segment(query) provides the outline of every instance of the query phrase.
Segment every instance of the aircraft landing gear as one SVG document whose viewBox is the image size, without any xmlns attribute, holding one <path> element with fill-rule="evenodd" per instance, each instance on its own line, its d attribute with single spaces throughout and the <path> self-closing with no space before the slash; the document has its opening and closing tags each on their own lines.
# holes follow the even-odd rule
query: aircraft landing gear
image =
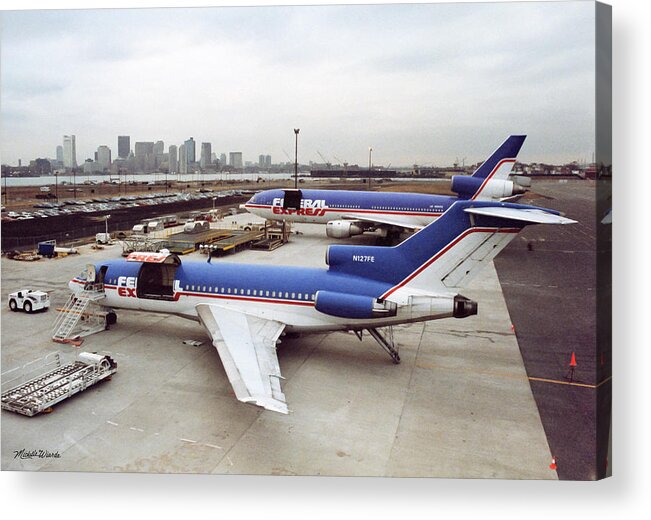
<svg viewBox="0 0 651 520">
<path fill-rule="evenodd" d="M 106 330 L 108 330 L 110 326 L 115 324 L 117 321 L 117 314 L 113 311 L 109 311 L 106 316 Z"/>
<path fill-rule="evenodd" d="M 393 334 L 393 330 L 392 326 L 387 326 L 387 334 L 383 334 L 379 329 L 374 328 L 366 329 L 369 333 L 390 356 L 394 364 L 399 364 L 400 362 L 399 350 L 394 341 Z M 360 340 L 362 340 L 363 331 L 353 331 Z"/>
</svg>

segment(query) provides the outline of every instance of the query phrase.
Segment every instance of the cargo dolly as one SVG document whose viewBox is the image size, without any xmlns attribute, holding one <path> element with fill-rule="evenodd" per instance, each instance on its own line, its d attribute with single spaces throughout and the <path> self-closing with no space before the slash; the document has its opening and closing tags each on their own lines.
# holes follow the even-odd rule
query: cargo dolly
<svg viewBox="0 0 651 520">
<path fill-rule="evenodd" d="M 62 365 L 59 353 L 54 353 L 53 359 L 49 359 L 51 355 L 45 357 L 43 366 L 55 365 L 55 367 L 36 377 L 4 391 L 1 398 L 2 408 L 28 416 L 33 416 L 42 412 L 50 412 L 54 405 L 78 393 L 99 382 L 108 378 L 117 371 L 117 364 L 110 356 L 81 352 L 75 361 Z M 25 375 L 21 374 L 11 377 L 17 368 L 2 375 L 4 381 L 2 386 L 14 384 Z M 22 367 L 24 371 L 29 364 Z"/>
</svg>

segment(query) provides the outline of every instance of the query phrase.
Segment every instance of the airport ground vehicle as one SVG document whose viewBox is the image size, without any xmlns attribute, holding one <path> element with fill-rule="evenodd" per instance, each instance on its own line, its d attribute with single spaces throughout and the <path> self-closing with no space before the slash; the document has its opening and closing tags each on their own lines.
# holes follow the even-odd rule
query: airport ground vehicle
<svg viewBox="0 0 651 520">
<path fill-rule="evenodd" d="M 39 310 L 45 310 L 49 308 L 50 304 L 49 296 L 46 292 L 40 291 L 35 291 L 31 289 L 23 289 L 9 294 L 8 302 L 9 308 L 13 311 L 22 310 L 29 313 Z"/>
</svg>

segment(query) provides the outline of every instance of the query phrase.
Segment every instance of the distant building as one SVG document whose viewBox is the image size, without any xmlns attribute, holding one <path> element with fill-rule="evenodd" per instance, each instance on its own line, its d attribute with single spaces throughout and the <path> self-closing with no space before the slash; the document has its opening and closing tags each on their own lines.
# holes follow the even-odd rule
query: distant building
<svg viewBox="0 0 651 520">
<path fill-rule="evenodd" d="M 153 151 L 154 155 L 154 164 L 155 170 L 159 168 L 163 161 L 164 151 L 164 142 L 161 140 L 155 142 Z"/>
<path fill-rule="evenodd" d="M 220 162 L 220 166 L 226 166 L 227 164 L 227 158 L 225 153 L 221 153 L 220 156 L 219 160 Z"/>
<path fill-rule="evenodd" d="M 137 172 L 149 173 L 154 171 L 155 162 L 154 149 L 154 142 L 135 142 L 135 168 Z"/>
<path fill-rule="evenodd" d="M 217 161 L 217 154 L 214 152 L 212 152 L 211 155 L 211 162 L 214 163 Z"/>
<path fill-rule="evenodd" d="M 260 168 L 264 168 L 265 166 L 265 158 L 266 156 L 261 154 L 260 156 L 259 154 L 259 161 L 258 165 Z"/>
<path fill-rule="evenodd" d="M 179 157 L 178 161 L 179 165 L 179 173 L 184 174 L 188 173 L 188 168 L 187 153 L 185 144 L 181 144 L 179 148 Z"/>
<path fill-rule="evenodd" d="M 185 148 L 186 164 L 190 164 L 196 162 L 196 146 L 195 148 L 196 143 L 192 137 L 184 142 Z"/>
<path fill-rule="evenodd" d="M 265 158 L 265 168 L 271 168 L 271 157 L 270 155 L 266 155 Z"/>
<path fill-rule="evenodd" d="M 97 160 L 100 171 L 110 170 L 111 162 L 111 151 L 109 147 L 105 145 L 98 146 L 97 155 Z"/>
<path fill-rule="evenodd" d="M 118 136 L 118 158 L 123 159 L 128 158 L 130 151 L 130 136 Z"/>
<path fill-rule="evenodd" d="M 243 161 L 242 152 L 230 152 L 229 155 L 229 163 L 233 168 L 238 169 L 242 169 L 243 167 Z"/>
<path fill-rule="evenodd" d="M 64 156 L 63 150 L 63 146 L 59 145 L 56 148 L 56 161 L 60 163 L 63 163 L 63 154 Z"/>
<path fill-rule="evenodd" d="M 207 142 L 201 142 L 201 146 L 200 167 L 203 169 L 207 168 L 211 163 L 211 143 Z"/>
<path fill-rule="evenodd" d="M 177 145 L 170 145 L 169 150 L 168 169 L 169 173 L 178 173 L 178 166 Z"/>
<path fill-rule="evenodd" d="M 65 168 L 73 168 L 77 167 L 76 154 L 76 139 L 75 135 L 63 135 L 63 162 Z"/>
</svg>

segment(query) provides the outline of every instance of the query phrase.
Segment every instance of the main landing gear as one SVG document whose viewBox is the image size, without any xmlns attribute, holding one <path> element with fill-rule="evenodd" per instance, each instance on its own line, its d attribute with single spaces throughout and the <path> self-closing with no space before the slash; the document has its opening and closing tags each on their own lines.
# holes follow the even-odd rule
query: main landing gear
<svg viewBox="0 0 651 520">
<path fill-rule="evenodd" d="M 380 329 L 374 328 L 366 329 L 369 333 L 390 356 L 394 364 L 399 364 L 400 362 L 399 350 L 394 341 L 393 332 L 393 326 L 388 326 L 385 333 L 380 332 Z M 360 341 L 362 341 L 363 334 L 363 330 L 355 330 L 354 332 Z"/>
</svg>

